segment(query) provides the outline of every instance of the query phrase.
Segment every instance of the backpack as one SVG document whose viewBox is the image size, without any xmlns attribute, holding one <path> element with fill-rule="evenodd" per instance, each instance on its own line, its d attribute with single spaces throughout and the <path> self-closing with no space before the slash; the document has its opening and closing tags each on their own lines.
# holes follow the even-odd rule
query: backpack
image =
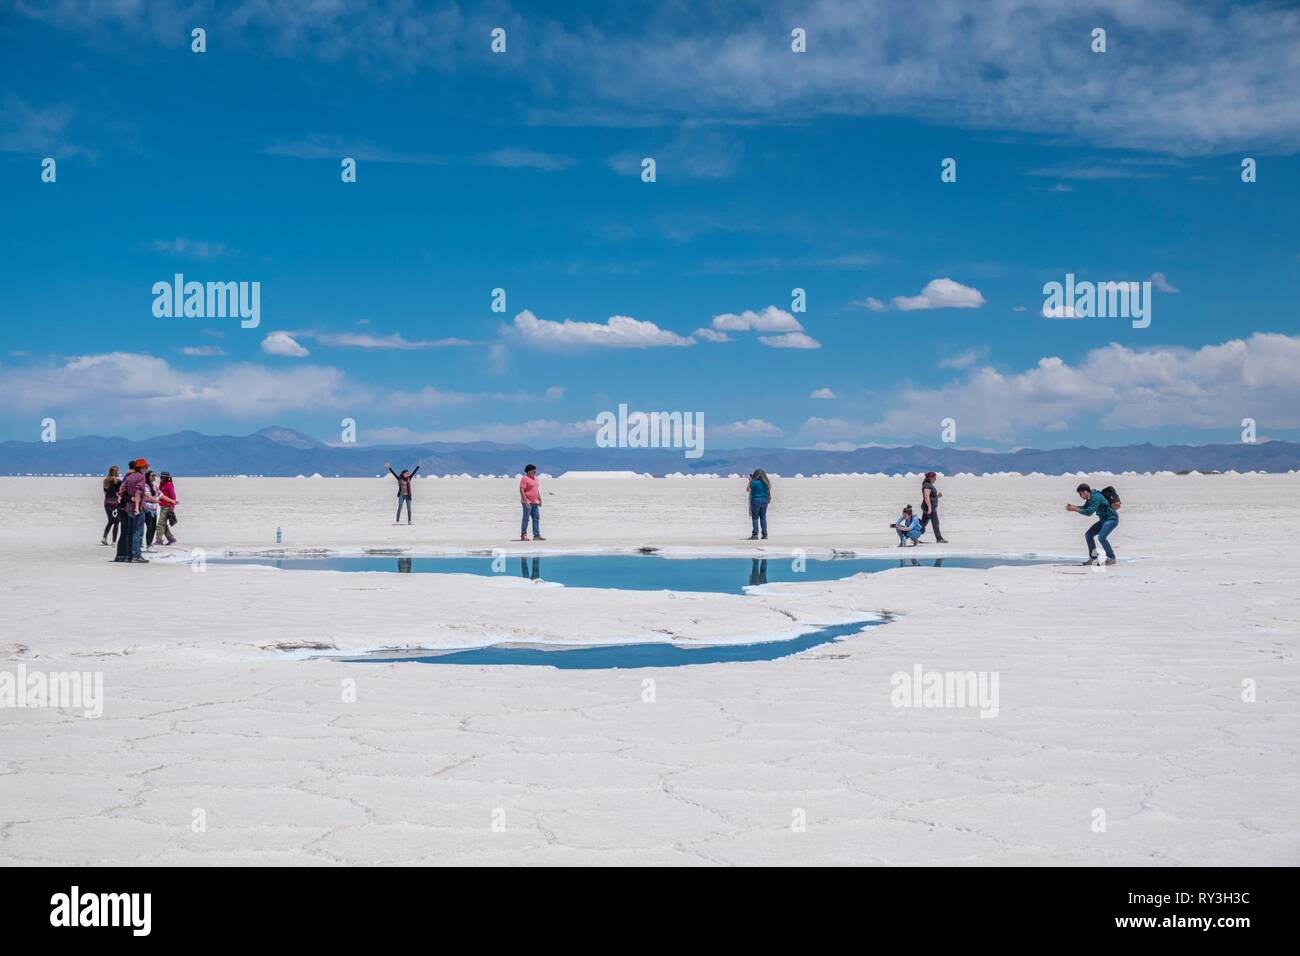
<svg viewBox="0 0 1300 956">
<path fill-rule="evenodd" d="M 1117 491 L 1112 485 L 1101 489 L 1101 493 L 1112 508 L 1117 509 L 1121 507 L 1122 503 Z"/>
</svg>

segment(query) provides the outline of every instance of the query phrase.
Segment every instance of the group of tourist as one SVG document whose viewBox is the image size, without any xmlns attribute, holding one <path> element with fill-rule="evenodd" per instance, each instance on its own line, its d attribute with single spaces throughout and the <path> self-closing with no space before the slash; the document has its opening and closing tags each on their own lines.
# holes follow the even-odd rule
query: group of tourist
<svg viewBox="0 0 1300 956">
<path fill-rule="evenodd" d="M 1118 510 L 1121 506 L 1120 498 L 1112 486 L 1097 491 L 1084 482 L 1075 491 L 1085 503 L 1081 506 L 1067 503 L 1066 510 L 1088 516 L 1096 515 L 1097 521 L 1084 533 L 1089 556 L 1082 564 L 1093 565 L 1100 561 L 1095 544 L 1099 540 L 1106 556 L 1105 565 L 1114 565 L 1117 559 L 1108 539 L 1119 523 Z M 898 547 L 915 547 L 922 543 L 921 538 L 927 526 L 932 528 L 936 544 L 949 543 L 942 535 L 939 522 L 939 504 L 942 494 L 937 487 L 937 472 L 929 471 L 924 474 L 921 489 L 922 510 L 918 518 L 909 502 L 900 515 L 889 527 L 898 535 Z M 752 522 L 751 540 L 768 539 L 767 513 L 772 500 L 771 481 L 763 469 L 756 469 L 748 478 L 749 505 Z"/>
<path fill-rule="evenodd" d="M 107 546 L 111 539 L 118 546 L 115 561 L 148 563 L 143 554 L 155 547 L 177 543 L 171 528 L 176 522 L 177 498 L 171 474 L 165 471 L 156 475 L 143 457 L 129 463 L 127 476 L 121 477 L 118 466 L 112 466 L 103 480 L 104 505 L 107 521 L 100 543 Z M 1084 482 L 1076 490 L 1084 505 L 1066 504 L 1066 510 L 1098 519 L 1084 534 L 1089 556 L 1084 565 L 1099 562 L 1096 543 L 1099 539 L 1109 566 L 1117 561 L 1109 537 L 1119 523 L 1120 498 L 1112 486 L 1096 491 Z M 937 472 L 925 472 L 921 488 L 921 513 L 918 517 L 909 503 L 890 527 L 898 536 L 898 547 L 917 547 L 927 526 L 933 529 L 935 543 L 946 544 L 939 525 L 939 502 L 943 495 L 937 488 Z M 540 532 L 541 492 L 535 464 L 526 465 L 518 485 L 522 516 L 519 541 L 546 541 Z M 747 490 L 752 531 L 749 540 L 768 539 L 768 511 L 772 501 L 772 482 L 761 467 L 748 475 Z M 412 521 L 412 483 L 421 466 L 396 472 L 388 462 L 385 466 L 397 482 L 397 507 L 395 523 L 400 523 L 404 507 L 408 526 Z"/>
<path fill-rule="evenodd" d="M 177 500 L 172 475 L 165 470 L 159 474 L 150 469 L 147 460 L 143 458 L 129 461 L 127 474 L 123 477 L 118 466 L 112 466 L 102 481 L 104 507 L 107 520 L 101 539 L 101 545 L 116 544 L 115 562 L 130 563 L 149 563 L 143 554 L 154 549 L 155 545 L 175 545 L 177 540 L 171 529 L 177 522 L 176 512 Z"/>
</svg>

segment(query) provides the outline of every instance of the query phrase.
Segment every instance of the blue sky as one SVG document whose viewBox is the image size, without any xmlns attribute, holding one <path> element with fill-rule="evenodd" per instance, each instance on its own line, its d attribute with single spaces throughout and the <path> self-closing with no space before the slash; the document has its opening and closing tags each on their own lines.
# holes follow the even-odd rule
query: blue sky
<svg viewBox="0 0 1300 956">
<path fill-rule="evenodd" d="M 342 417 L 356 418 L 362 442 L 484 439 L 546 445 L 591 443 L 597 413 L 618 407 L 704 412 L 708 446 L 939 443 L 941 419 L 954 418 L 962 447 L 1238 441 L 1243 416 L 1256 419 L 1261 437 L 1300 439 L 1300 330 L 1293 291 L 1300 276 L 1300 13 L 1273 5 L 993 3 L 610 6 L 356 3 L 309 5 L 22 3 L 0 19 L 0 321 L 0 438 L 38 439 L 43 417 L 58 420 L 61 434 L 149 435 L 189 428 L 237 435 L 278 423 L 336 442 Z M 1154 281 L 1151 325 L 1141 330 L 1120 318 L 1047 319 L 1042 285 L 1069 274 L 1091 281 Z M 151 286 L 178 272 L 197 280 L 260 282 L 260 327 L 220 318 L 154 318 Z M 358 160 L 357 183 L 340 182 L 342 157 Z M 207 53 L 191 53 L 190 29 L 207 29 Z M 506 53 L 488 51 L 492 27 L 506 29 Z M 807 29 L 808 52 L 791 52 L 790 30 Z M 1258 182 L 1241 182 L 1242 157 L 1257 160 Z M 641 158 L 656 158 L 657 182 L 641 182 Z M 943 158 L 957 160 L 957 182 L 940 182 Z M 1107 29 L 1106 53 L 1089 50 L 1096 26 Z M 40 181 L 45 156 L 57 160 L 57 182 Z M 490 310 L 492 289 L 506 289 L 506 313 Z M 807 312 L 792 312 L 793 288 L 806 289 Z"/>
</svg>

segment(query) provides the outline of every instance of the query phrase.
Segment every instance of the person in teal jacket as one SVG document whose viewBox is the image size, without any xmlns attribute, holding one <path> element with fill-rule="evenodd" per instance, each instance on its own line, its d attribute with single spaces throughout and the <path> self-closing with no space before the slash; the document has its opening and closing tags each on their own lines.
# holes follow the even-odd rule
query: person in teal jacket
<svg viewBox="0 0 1300 956">
<path fill-rule="evenodd" d="M 1097 520 L 1085 534 L 1089 557 L 1083 564 L 1088 565 L 1097 563 L 1096 539 L 1099 538 L 1106 555 L 1105 565 L 1114 565 L 1116 561 L 1115 554 L 1108 540 L 1110 533 L 1117 527 L 1119 520 L 1117 511 L 1100 491 L 1094 491 L 1087 483 L 1082 483 L 1076 489 L 1081 499 L 1086 503 L 1082 506 L 1067 504 L 1065 510 L 1087 516 L 1096 515 Z"/>
<path fill-rule="evenodd" d="M 761 522 L 761 538 L 766 540 L 768 536 L 767 515 L 767 510 L 771 500 L 771 485 L 768 477 L 763 469 L 757 469 L 751 474 L 748 486 L 749 506 L 752 523 L 752 532 L 749 540 L 759 539 Z"/>
</svg>

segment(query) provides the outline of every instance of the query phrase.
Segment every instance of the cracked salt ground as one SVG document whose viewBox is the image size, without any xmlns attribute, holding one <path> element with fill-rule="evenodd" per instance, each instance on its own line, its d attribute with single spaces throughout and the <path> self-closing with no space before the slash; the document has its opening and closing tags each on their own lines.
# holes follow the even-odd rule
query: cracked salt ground
<svg viewBox="0 0 1300 956">
<path fill-rule="evenodd" d="M 0 710 L 0 862 L 11 864 L 753 864 L 1300 864 L 1300 554 L 1242 528 L 1231 511 L 1203 508 L 1208 496 L 1256 502 L 1255 521 L 1288 541 L 1300 535 L 1296 476 L 1127 477 L 1120 555 L 1148 557 L 1094 574 L 1053 567 L 894 570 L 835 581 L 771 585 L 754 595 L 536 588 L 530 581 L 427 574 L 294 574 L 225 566 L 197 574 L 181 564 L 113 565 L 100 557 L 97 490 L 73 479 L 0 479 L 0 492 L 27 505 L 0 514 L 0 559 L 6 631 L 0 665 L 103 671 L 106 709 L 98 721 L 50 709 Z M 438 540 L 421 542 L 358 509 L 370 494 L 386 516 L 389 490 L 370 481 L 190 480 L 186 482 L 185 544 L 215 553 L 266 546 L 280 524 L 301 547 L 493 546 L 483 519 L 515 490 L 509 481 L 438 481 Z M 788 639 L 816 624 L 858 621 L 887 607 L 900 613 L 889 625 L 781 660 L 639 671 L 506 667 L 357 666 L 263 648 L 320 642 L 352 655 L 380 646 L 470 648 L 496 638 L 599 645 L 610 633 L 702 647 L 756 634 Z M 576 481 L 547 502 L 549 536 L 594 549 L 651 541 L 685 549 L 711 549 L 735 540 L 734 482 L 703 480 L 641 484 L 633 511 L 598 481 Z M 1061 515 L 1061 478 L 953 478 L 943 531 L 971 554 L 1015 547 L 1050 555 L 1081 552 L 1083 527 Z M 863 503 L 909 501 L 914 481 L 873 478 L 782 480 L 780 546 L 886 556 L 893 543 L 863 516 Z M 890 675 L 916 665 L 1001 673 L 1000 716 L 891 707 Z M 126 577 L 134 594 L 166 598 L 165 622 L 151 600 L 123 600 Z M 655 703 L 642 701 L 644 677 L 656 680 Z M 1091 829 L 1093 809 L 1106 810 L 1106 832 Z M 194 809 L 206 810 L 207 831 L 190 828 Z M 806 812 L 806 832 L 791 831 L 793 810 Z M 342 681 L 355 681 L 356 700 L 341 700 Z M 1256 700 L 1243 701 L 1242 680 L 1257 684 Z"/>
</svg>

